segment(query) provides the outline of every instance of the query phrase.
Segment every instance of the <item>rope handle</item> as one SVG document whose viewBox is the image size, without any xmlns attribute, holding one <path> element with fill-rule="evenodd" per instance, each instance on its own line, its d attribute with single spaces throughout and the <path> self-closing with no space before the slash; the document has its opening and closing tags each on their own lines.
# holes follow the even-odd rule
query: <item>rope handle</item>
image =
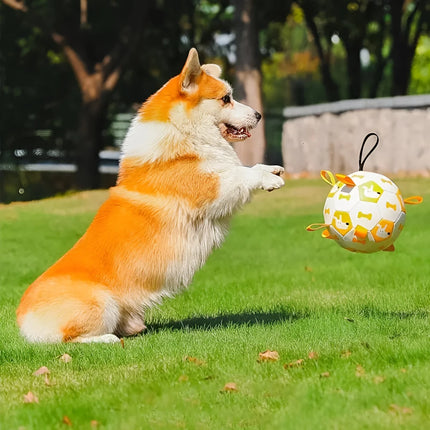
<svg viewBox="0 0 430 430">
<path fill-rule="evenodd" d="M 363 141 L 360 151 L 359 156 L 359 171 L 363 171 L 364 165 L 368 158 L 376 148 L 378 146 L 379 142 L 379 138 L 377 134 L 373 132 L 367 134 Z M 376 141 L 374 145 L 371 149 L 367 154 L 364 159 L 362 159 L 363 155 L 363 151 L 366 143 L 369 137 L 372 137 L 370 136 L 374 136 L 376 137 Z"/>
</svg>

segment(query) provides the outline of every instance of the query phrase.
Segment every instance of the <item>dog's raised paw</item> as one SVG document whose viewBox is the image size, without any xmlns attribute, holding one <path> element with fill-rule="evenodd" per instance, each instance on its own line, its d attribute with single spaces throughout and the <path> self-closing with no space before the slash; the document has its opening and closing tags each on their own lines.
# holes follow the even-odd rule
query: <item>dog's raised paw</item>
<svg viewBox="0 0 430 430">
<path fill-rule="evenodd" d="M 254 167 L 254 168 L 268 172 L 275 175 L 279 176 L 284 173 L 284 168 L 281 166 L 276 165 L 272 165 L 256 164 Z"/>
<path fill-rule="evenodd" d="M 264 190 L 269 191 L 269 192 L 282 187 L 284 185 L 284 181 L 281 177 L 276 175 L 271 172 L 265 171 L 263 175 L 261 188 Z"/>
</svg>

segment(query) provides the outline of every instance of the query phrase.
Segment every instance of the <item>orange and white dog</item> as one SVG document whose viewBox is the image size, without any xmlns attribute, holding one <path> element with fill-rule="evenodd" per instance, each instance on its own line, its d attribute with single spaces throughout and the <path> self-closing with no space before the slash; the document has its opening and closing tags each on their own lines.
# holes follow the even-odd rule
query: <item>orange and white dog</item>
<svg viewBox="0 0 430 430">
<path fill-rule="evenodd" d="M 200 65 L 197 50 L 191 49 L 182 72 L 168 82 L 144 103 L 132 123 L 124 141 L 117 185 L 111 189 L 109 198 L 101 207 L 85 234 L 67 253 L 36 280 L 23 295 L 17 311 L 17 318 L 21 333 L 29 342 L 117 342 L 121 336 L 133 335 L 144 331 L 144 309 L 167 296 L 172 296 L 190 284 L 194 274 L 204 263 L 213 248 L 220 245 L 226 235 L 230 217 L 235 210 L 248 201 L 254 189 L 274 190 L 284 185 L 280 175 L 284 168 L 277 166 L 257 165 L 251 168 L 242 166 L 230 143 L 246 139 L 261 117 L 255 110 L 233 100 L 231 86 L 219 78 L 222 69 L 215 64 Z"/>
</svg>

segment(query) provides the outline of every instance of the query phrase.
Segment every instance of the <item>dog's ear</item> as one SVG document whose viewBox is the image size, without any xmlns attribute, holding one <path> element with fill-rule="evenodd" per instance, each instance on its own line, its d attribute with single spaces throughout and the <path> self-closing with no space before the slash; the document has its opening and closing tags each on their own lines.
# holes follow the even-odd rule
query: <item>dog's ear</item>
<svg viewBox="0 0 430 430">
<path fill-rule="evenodd" d="M 198 55 L 196 48 L 191 48 L 188 55 L 186 62 L 181 72 L 181 91 L 186 92 L 193 92 L 197 87 L 197 81 L 199 77 L 202 72 Z"/>
<path fill-rule="evenodd" d="M 215 77 L 215 78 L 219 78 L 221 76 L 222 70 L 220 66 L 216 64 L 206 64 L 201 66 L 202 70 L 209 75 Z"/>
</svg>

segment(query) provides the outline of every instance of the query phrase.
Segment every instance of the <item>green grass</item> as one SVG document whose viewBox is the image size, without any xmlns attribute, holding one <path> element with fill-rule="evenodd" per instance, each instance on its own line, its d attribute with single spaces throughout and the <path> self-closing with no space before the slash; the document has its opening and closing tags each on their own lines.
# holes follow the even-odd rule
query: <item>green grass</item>
<svg viewBox="0 0 430 430">
<path fill-rule="evenodd" d="M 420 194 L 426 199 L 422 205 L 408 208 L 407 226 L 396 243 L 397 252 L 366 255 L 349 253 L 333 243 L 305 230 L 307 224 L 322 221 L 322 208 L 328 189 L 322 181 L 290 181 L 284 189 L 271 193 L 260 193 L 234 220 L 226 244 L 214 253 L 186 292 L 147 312 L 148 334 L 125 340 L 125 345 L 29 345 L 20 337 L 15 322 L 14 311 L 25 288 L 76 241 L 88 225 L 98 206 L 106 196 L 105 192 L 86 193 L 25 204 L 0 206 L 0 429 L 67 429 L 62 417 L 67 416 L 76 429 L 90 429 L 92 419 L 103 429 L 395 429 L 424 429 L 430 421 L 430 247 L 430 179 L 403 179 L 397 181 L 404 196 Z M 279 362 L 258 363 L 258 354 L 267 349 L 279 351 Z M 50 385 L 46 385 L 44 377 L 31 374 L 42 365 L 50 368 Z M 39 403 L 25 404 L 22 396 L 30 391 L 37 395 Z M 222 392 L 227 382 L 236 382 L 237 392 Z M 73 360 L 67 364 L 57 358 L 67 352 Z M 305 359 L 300 366 L 283 368 L 298 359 Z M 316 359 L 307 358 L 311 350 L 319 354 Z M 198 358 L 198 362 L 188 361 L 186 357 Z"/>
</svg>

